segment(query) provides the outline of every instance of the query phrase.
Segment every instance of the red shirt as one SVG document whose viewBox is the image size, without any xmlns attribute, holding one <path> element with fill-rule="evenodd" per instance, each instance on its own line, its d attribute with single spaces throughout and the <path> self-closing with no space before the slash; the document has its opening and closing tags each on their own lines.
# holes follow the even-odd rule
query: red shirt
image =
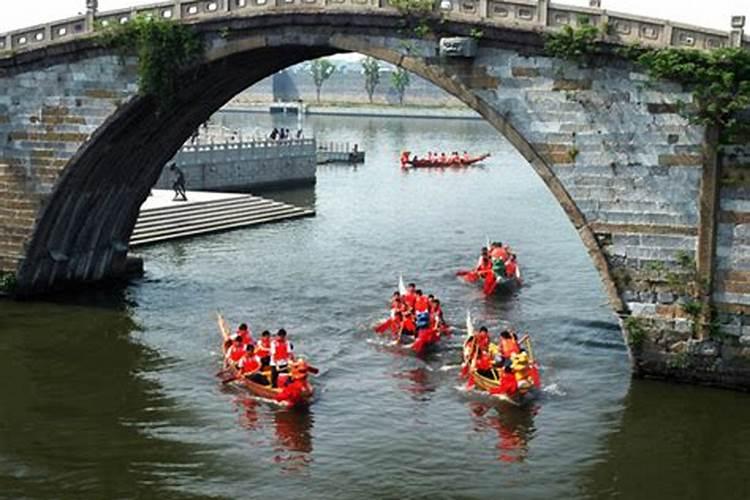
<svg viewBox="0 0 750 500">
<path fill-rule="evenodd" d="M 271 341 L 270 337 L 261 337 L 261 338 L 258 344 L 256 353 L 261 358 L 265 357 L 270 356 L 271 346 Z"/>
<path fill-rule="evenodd" d="M 430 305 L 428 297 L 423 295 L 421 296 L 416 296 L 414 307 L 416 312 L 420 313 L 429 311 Z"/>
<path fill-rule="evenodd" d="M 272 343 L 271 356 L 271 364 L 282 365 L 287 364 L 290 358 L 292 358 L 292 347 L 290 343 L 285 340 L 277 339 Z"/>
<path fill-rule="evenodd" d="M 237 363 L 244 355 L 245 351 L 243 346 L 238 346 L 237 344 L 233 344 L 227 351 L 227 356 L 232 362 Z"/>
<path fill-rule="evenodd" d="M 254 342 L 252 338 L 252 335 L 249 329 L 247 330 L 241 330 L 237 329 L 236 335 L 240 336 L 242 339 L 243 344 L 247 345 L 248 344 L 253 344 Z"/>
<path fill-rule="evenodd" d="M 415 302 L 417 298 L 416 294 L 414 293 L 405 293 L 403 297 L 403 302 L 408 305 L 408 306 L 413 308 L 415 306 Z"/>
<path fill-rule="evenodd" d="M 245 355 L 241 360 L 239 364 L 240 370 L 242 374 L 249 374 L 255 372 L 261 368 L 261 363 L 255 355 Z"/>
</svg>

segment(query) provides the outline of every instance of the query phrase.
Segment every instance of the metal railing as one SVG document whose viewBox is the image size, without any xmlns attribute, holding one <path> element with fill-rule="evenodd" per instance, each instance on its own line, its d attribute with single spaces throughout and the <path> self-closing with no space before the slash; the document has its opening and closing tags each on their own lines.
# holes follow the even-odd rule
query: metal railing
<svg viewBox="0 0 750 500">
<path fill-rule="evenodd" d="M 656 47 L 672 46 L 705 49 L 733 46 L 750 46 L 750 38 L 744 35 L 744 16 L 732 17 L 732 31 L 723 31 L 628 14 L 613 12 L 600 8 L 601 0 L 591 0 L 592 7 L 580 7 L 551 3 L 547 0 L 442 0 L 436 3 L 435 10 L 448 19 L 485 25 L 533 31 L 554 31 L 566 26 L 576 26 L 585 23 L 607 28 L 602 40 L 622 44 L 639 43 L 645 46 Z M 321 9 L 333 12 L 386 13 L 399 14 L 386 0 L 176 0 L 100 13 L 92 9 L 84 15 L 14 31 L 0 35 L 0 53 L 34 49 L 53 43 L 63 42 L 92 34 L 95 27 L 126 23 L 137 16 L 178 20 L 191 23 L 220 18 L 245 17 L 271 13 L 309 11 L 320 13 Z"/>
</svg>

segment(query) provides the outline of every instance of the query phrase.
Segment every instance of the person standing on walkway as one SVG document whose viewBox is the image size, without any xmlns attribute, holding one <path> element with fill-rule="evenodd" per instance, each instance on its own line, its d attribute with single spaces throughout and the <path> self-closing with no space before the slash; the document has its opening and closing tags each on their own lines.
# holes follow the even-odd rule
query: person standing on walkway
<svg viewBox="0 0 750 500">
<path fill-rule="evenodd" d="M 181 197 L 182 201 L 187 201 L 186 191 L 185 186 L 185 177 L 183 172 L 177 167 L 175 163 L 172 163 L 169 168 L 169 169 L 174 175 L 173 189 L 175 194 L 173 201 L 177 201 Z"/>
</svg>

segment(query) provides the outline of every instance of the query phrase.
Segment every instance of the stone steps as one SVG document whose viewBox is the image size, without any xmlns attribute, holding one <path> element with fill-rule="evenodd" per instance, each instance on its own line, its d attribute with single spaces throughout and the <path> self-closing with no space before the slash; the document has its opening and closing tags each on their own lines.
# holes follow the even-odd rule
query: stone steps
<svg viewBox="0 0 750 500">
<path fill-rule="evenodd" d="M 250 195 L 244 195 L 203 202 L 192 202 L 183 206 L 178 205 L 142 210 L 130 239 L 130 248 L 173 240 L 220 232 L 273 222 L 314 215 L 315 211 Z"/>
</svg>

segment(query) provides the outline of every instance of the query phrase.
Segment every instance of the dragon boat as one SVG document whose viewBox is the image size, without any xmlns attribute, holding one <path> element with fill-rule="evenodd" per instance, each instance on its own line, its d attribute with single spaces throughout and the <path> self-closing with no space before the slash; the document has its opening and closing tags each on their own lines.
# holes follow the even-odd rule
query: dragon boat
<svg viewBox="0 0 750 500">
<path fill-rule="evenodd" d="M 309 366 L 303 361 L 304 367 L 297 365 L 291 365 L 291 374 L 280 373 L 278 379 L 278 387 L 271 387 L 271 367 L 264 367 L 259 373 L 260 377 L 247 377 L 242 375 L 237 367 L 233 365 L 226 366 L 222 372 L 224 385 L 229 383 L 243 388 L 257 397 L 274 401 L 288 407 L 303 408 L 308 406 L 312 403 L 315 391 L 313 386 L 307 380 L 307 372 L 317 373 L 317 369 Z M 225 355 L 227 350 L 232 345 L 231 331 L 222 315 L 217 313 L 217 319 L 219 330 L 223 340 L 222 345 L 222 351 Z"/>
<path fill-rule="evenodd" d="M 464 342 L 463 353 L 462 376 L 466 376 L 469 387 L 489 394 L 519 405 L 534 398 L 541 387 L 541 381 L 539 373 L 539 367 L 533 353 L 530 337 L 526 334 L 519 343 L 522 348 L 521 352 L 511 355 L 509 370 L 501 367 L 493 367 L 490 371 L 492 375 L 480 374 L 475 367 L 477 349 L 475 343 L 475 332 L 470 313 L 467 312 L 467 336 Z"/>
</svg>

